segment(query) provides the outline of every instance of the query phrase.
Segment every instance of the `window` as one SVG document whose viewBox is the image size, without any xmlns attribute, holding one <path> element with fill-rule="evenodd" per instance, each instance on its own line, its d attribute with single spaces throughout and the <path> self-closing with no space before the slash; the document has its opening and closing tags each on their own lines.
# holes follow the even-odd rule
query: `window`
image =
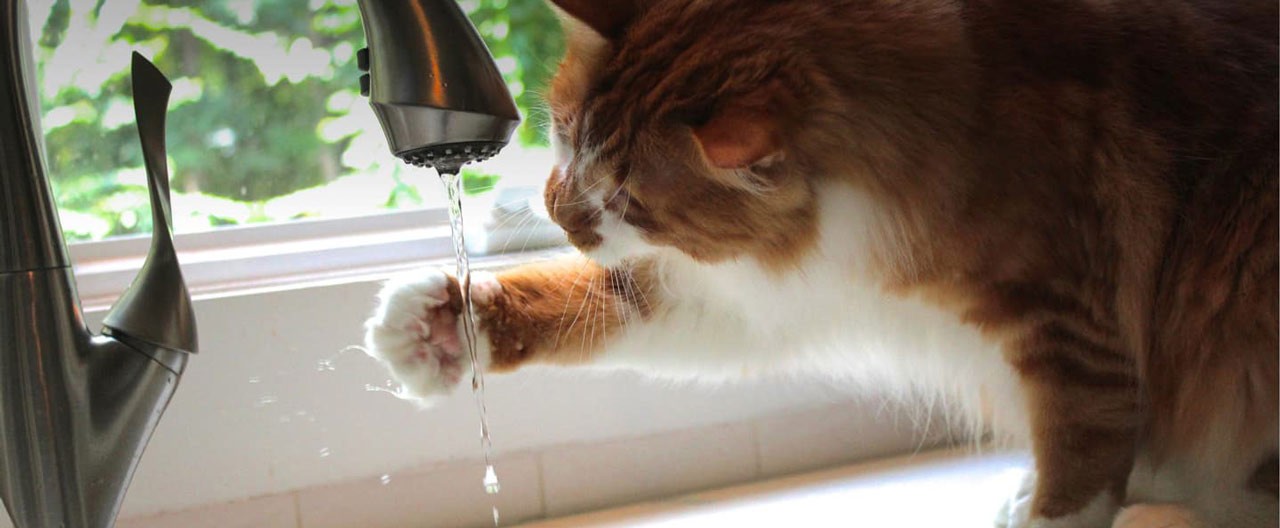
<svg viewBox="0 0 1280 528">
<path fill-rule="evenodd" d="M 82 272 L 129 267 L 124 261 L 140 258 L 146 244 L 116 240 L 150 232 L 147 194 L 131 104 L 128 69 L 131 51 L 138 51 L 155 62 L 174 84 L 166 125 L 175 228 L 185 268 L 215 256 L 188 256 L 192 252 L 246 245 L 258 247 L 257 255 L 282 251 L 283 244 L 303 235 L 316 247 L 316 237 L 342 238 L 391 231 L 411 232 L 445 224 L 436 210 L 443 207 L 444 193 L 434 173 L 402 164 L 389 153 L 384 136 L 364 97 L 359 96 L 355 52 L 366 40 L 355 0 L 230 0 L 106 1 L 36 0 L 29 4 L 30 24 L 35 40 L 47 157 L 65 235 L 72 244 Z M 477 211 L 502 198 L 483 194 L 500 180 L 514 191 L 506 199 L 528 201 L 550 166 L 541 96 L 563 48 L 558 22 L 543 0 L 468 0 L 460 3 L 487 42 L 524 116 L 524 122 L 500 157 L 464 169 L 464 181 Z M 498 228 L 505 222 L 472 213 L 468 222 Z M 284 222 L 309 226 L 285 229 Z"/>
</svg>

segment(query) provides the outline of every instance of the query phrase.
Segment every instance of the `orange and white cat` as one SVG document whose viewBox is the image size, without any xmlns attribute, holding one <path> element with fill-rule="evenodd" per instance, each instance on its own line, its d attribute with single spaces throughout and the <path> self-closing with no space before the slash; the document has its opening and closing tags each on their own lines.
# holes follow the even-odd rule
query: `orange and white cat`
<svg viewBox="0 0 1280 528">
<path fill-rule="evenodd" d="M 718 381 L 754 374 L 815 373 L 947 398 L 978 424 L 1029 446 L 1035 457 L 1034 489 L 1017 527 L 1277 526 L 1278 219 L 1277 214 L 1277 6 L 1274 1 L 1152 0 L 554 0 L 564 20 L 569 48 L 550 92 L 556 160 L 546 190 L 547 209 L 586 257 L 533 264 L 473 279 L 484 369 L 504 373 L 532 363 L 641 370 L 656 377 Z M 471 372 L 458 341 L 459 287 L 451 276 L 431 269 L 392 280 L 368 326 L 367 345 L 411 395 L 424 399 L 449 393 Z"/>
</svg>

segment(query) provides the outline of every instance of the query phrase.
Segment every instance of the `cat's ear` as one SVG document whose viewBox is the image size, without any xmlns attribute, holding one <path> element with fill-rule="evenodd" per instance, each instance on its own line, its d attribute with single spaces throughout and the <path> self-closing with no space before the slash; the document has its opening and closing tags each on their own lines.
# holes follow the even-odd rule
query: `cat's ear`
<svg viewBox="0 0 1280 528">
<path fill-rule="evenodd" d="M 640 0 L 551 0 L 552 4 L 568 17 L 585 25 L 608 40 L 619 38 L 638 13 Z"/>
<path fill-rule="evenodd" d="M 739 169 L 772 162 L 781 157 L 777 136 L 776 118 L 767 110 L 740 105 L 731 104 L 716 110 L 706 121 L 692 125 L 693 136 L 708 164 L 719 169 Z"/>
</svg>

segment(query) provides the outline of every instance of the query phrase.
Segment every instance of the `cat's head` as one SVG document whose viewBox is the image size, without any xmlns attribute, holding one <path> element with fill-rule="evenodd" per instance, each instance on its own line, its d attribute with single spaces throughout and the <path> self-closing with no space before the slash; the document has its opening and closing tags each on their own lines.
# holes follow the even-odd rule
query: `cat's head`
<svg viewBox="0 0 1280 528">
<path fill-rule="evenodd" d="M 621 0 L 552 0 L 564 20 L 568 49 L 548 95 L 552 117 L 551 134 L 557 157 L 545 193 L 549 212 L 579 249 L 607 266 L 635 257 L 673 250 L 705 263 L 747 257 L 776 261 L 791 259 L 814 235 L 814 196 L 794 144 L 809 89 L 802 79 L 806 67 L 787 45 L 765 14 L 745 3 L 711 8 L 717 2 Z"/>
</svg>

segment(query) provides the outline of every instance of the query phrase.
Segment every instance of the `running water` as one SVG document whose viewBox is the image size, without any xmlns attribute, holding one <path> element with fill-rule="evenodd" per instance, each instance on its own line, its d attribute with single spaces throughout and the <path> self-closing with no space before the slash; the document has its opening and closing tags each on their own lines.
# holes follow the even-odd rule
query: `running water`
<svg viewBox="0 0 1280 528">
<path fill-rule="evenodd" d="M 451 229 L 456 259 L 456 276 L 459 282 L 462 299 L 464 342 L 470 359 L 472 370 L 472 388 L 479 414 L 481 430 L 481 444 L 486 467 L 482 483 L 486 492 L 491 495 L 497 494 L 501 487 L 491 461 L 492 446 L 487 417 L 487 412 L 484 396 L 484 381 L 475 347 L 476 333 L 470 289 L 471 281 L 469 262 L 465 244 L 462 208 L 463 183 L 458 171 L 440 167 L 438 170 L 447 190 L 450 206 Z M 496 504 L 493 508 L 494 525 L 498 526 L 499 516 Z"/>
</svg>

